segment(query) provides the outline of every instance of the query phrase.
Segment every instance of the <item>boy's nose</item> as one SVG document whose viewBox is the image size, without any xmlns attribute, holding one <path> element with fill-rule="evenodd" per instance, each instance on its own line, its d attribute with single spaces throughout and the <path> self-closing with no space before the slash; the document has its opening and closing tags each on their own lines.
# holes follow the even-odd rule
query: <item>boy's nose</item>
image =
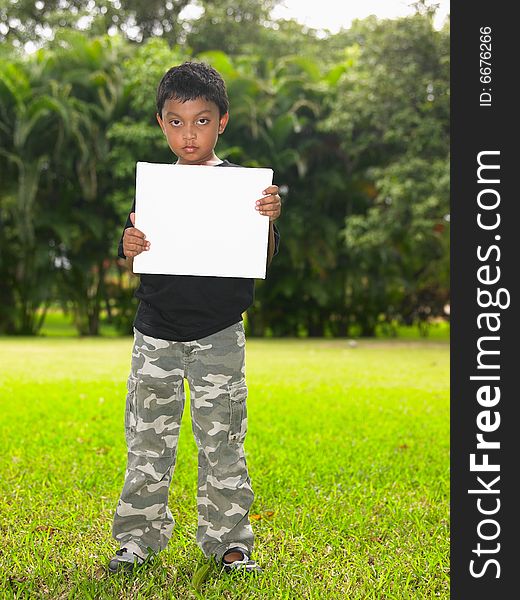
<svg viewBox="0 0 520 600">
<path fill-rule="evenodd" d="M 184 133 L 184 139 L 187 140 L 192 140 L 196 138 L 196 132 L 189 129 L 187 129 Z"/>
</svg>

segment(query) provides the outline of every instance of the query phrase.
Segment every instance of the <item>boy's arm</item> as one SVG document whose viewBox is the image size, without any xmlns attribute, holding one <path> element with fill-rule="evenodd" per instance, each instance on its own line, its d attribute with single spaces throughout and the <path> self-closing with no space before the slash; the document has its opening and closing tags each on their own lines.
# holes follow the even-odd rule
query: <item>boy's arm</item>
<svg viewBox="0 0 520 600">
<path fill-rule="evenodd" d="M 269 224 L 268 243 L 266 269 L 269 266 L 273 257 L 278 253 L 279 237 L 279 233 L 273 222 L 280 216 L 281 210 L 281 199 L 278 193 L 279 189 L 278 186 L 273 184 L 263 191 L 264 196 L 256 201 L 256 210 L 258 210 L 261 215 L 269 216 Z"/>
<path fill-rule="evenodd" d="M 134 260 L 134 256 L 149 248 L 150 244 L 146 241 L 143 233 L 134 227 L 133 218 L 135 219 L 135 200 L 134 200 L 126 221 L 119 243 L 117 254 L 119 257 L 125 260 L 124 265 L 133 275 Z M 130 249 L 125 252 L 125 251 L 125 246 Z M 132 256 L 126 256 L 129 252 Z"/>
<path fill-rule="evenodd" d="M 127 257 L 124 252 L 123 245 L 123 239 L 126 229 L 134 226 L 130 218 L 130 214 L 135 212 L 135 199 L 134 199 L 129 213 L 119 242 L 118 249 L 118 257 L 121 259 L 120 264 L 130 271 L 131 274 L 133 274 L 133 265 L 134 257 Z"/>
<path fill-rule="evenodd" d="M 274 224 L 274 222 L 270 221 L 269 226 L 268 242 L 267 259 L 267 268 L 271 264 L 273 257 L 278 253 L 279 241 L 279 234 L 278 230 Z"/>
<path fill-rule="evenodd" d="M 124 264 L 125 268 L 127 268 L 131 274 L 136 275 L 138 275 L 133 272 L 133 264 L 134 258 L 132 257 L 127 257 L 125 262 Z"/>
<path fill-rule="evenodd" d="M 124 253 L 123 246 L 123 239 L 126 228 L 133 227 L 130 217 L 130 213 L 135 212 L 135 200 L 134 198 L 132 205 L 122 232 L 118 247 L 118 256 L 123 259 L 128 259 Z"/>
</svg>

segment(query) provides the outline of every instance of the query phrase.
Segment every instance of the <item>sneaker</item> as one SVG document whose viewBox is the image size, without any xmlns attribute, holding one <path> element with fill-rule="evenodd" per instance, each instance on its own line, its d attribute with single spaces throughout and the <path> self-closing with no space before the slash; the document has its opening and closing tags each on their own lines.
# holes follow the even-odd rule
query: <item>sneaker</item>
<svg viewBox="0 0 520 600">
<path fill-rule="evenodd" d="M 224 555 L 221 562 L 224 570 L 227 573 L 231 573 L 237 571 L 249 573 L 262 573 L 262 570 L 258 564 L 245 553 L 243 549 L 237 547 L 228 549 Z M 241 559 L 231 562 L 227 562 L 225 559 L 226 554 L 230 553 L 235 551 L 241 553 L 242 557 Z"/>
<path fill-rule="evenodd" d="M 109 562 L 108 568 L 111 573 L 115 573 L 121 571 L 132 572 L 135 567 L 141 566 L 145 562 L 146 558 L 134 552 L 130 552 L 126 547 L 122 547 L 121 549 L 116 551 L 115 555 Z"/>
</svg>

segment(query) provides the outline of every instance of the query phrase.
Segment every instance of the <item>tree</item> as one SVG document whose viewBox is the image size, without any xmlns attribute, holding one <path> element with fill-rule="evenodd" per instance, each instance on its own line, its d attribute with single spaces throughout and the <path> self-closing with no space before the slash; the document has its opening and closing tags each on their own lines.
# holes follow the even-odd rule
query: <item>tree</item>
<svg viewBox="0 0 520 600">
<path fill-rule="evenodd" d="M 393 21 L 379 21 L 373 17 L 354 24 L 349 34 L 357 45 L 353 47 L 354 67 L 340 79 L 337 94 L 331 97 L 331 113 L 323 128 L 338 135 L 341 149 L 345 156 L 346 175 L 358 179 L 360 192 L 346 214 L 344 236 L 348 255 L 351 259 L 346 290 L 347 311 L 367 335 L 373 335 L 379 322 L 439 315 L 448 299 L 448 290 L 446 261 L 449 232 L 447 216 L 449 212 L 448 164 L 449 160 L 449 31 L 434 31 L 431 12 Z"/>
<path fill-rule="evenodd" d="M 270 13 L 272 9 L 278 2 L 274 0 L 268 0 L 261 2 L 254 0 L 222 0 L 217 2 L 212 0 L 202 0 L 201 4 L 204 10 L 200 17 L 190 22 L 186 38 L 186 42 L 196 55 L 208 51 L 221 51 L 231 56 L 248 54 L 257 51 L 264 34 L 264 28 L 270 21 Z"/>
<path fill-rule="evenodd" d="M 182 29 L 180 13 L 189 4 L 191 0 L 147 0 L 143 2 L 139 0 L 98 0 L 87 2 L 80 0 L 0 0 L 0 22 L 4 25 L 0 32 L 0 42 L 7 41 L 19 46 L 29 42 L 45 42 L 57 31 L 67 29 L 77 29 L 91 36 L 118 33 L 133 41 L 140 42 L 154 36 L 163 37 L 175 44 Z"/>
<path fill-rule="evenodd" d="M 2 242 L 12 260 L 2 264 L 5 285 L 11 286 L 12 291 L 6 299 L 6 317 L 3 325 L 9 333 L 33 334 L 40 328 L 44 314 L 38 316 L 38 309 L 50 303 L 49 270 L 49 255 L 47 249 L 39 243 L 36 233 L 37 196 L 40 188 L 42 175 L 47 171 L 54 156 L 59 153 L 69 130 L 70 120 L 68 104 L 68 87 L 47 79 L 43 70 L 17 60 L 2 63 L 0 69 L 0 154 L 6 164 L 8 177 L 7 192 L 2 199 L 2 219 L 7 225 Z"/>
<path fill-rule="evenodd" d="M 217 154 L 241 165 L 273 167 L 284 205 L 278 224 L 282 234 L 282 250 L 270 268 L 268 285 L 258 280 L 255 301 L 247 316 L 250 335 L 373 335 L 381 325 L 390 329 L 396 321 L 427 323 L 429 317 L 441 314 L 448 295 L 449 30 L 434 31 L 429 14 L 393 21 L 363 20 L 349 30 L 322 40 L 293 22 L 261 22 L 264 8 L 246 1 L 233 6 L 205 2 L 205 18 L 220 14 L 214 28 L 195 19 L 192 27 L 206 27 L 218 49 L 210 49 L 203 38 L 197 52 L 153 35 L 138 45 L 118 36 L 91 37 L 92 31 L 60 31 L 39 51 L 26 58 L 3 46 L 0 86 L 0 216 L 1 274 L 8 283 L 2 290 L 1 331 L 38 331 L 46 301 L 57 298 L 73 315 L 80 334 L 97 334 L 103 306 L 122 332 L 130 333 L 137 303 L 134 294 L 138 278 L 130 276 L 115 252 L 134 195 L 136 161 L 169 162 L 174 160 L 155 119 L 155 91 L 165 70 L 188 59 L 209 62 L 224 76 L 230 99 L 230 122 L 217 147 Z M 226 35 L 238 26 L 251 32 L 234 47 Z M 229 17 L 251 14 L 249 22 Z M 283 51 L 284 40 L 298 52 Z"/>
<path fill-rule="evenodd" d="M 114 121 L 118 121 L 125 110 L 122 75 L 119 63 L 127 49 L 117 38 L 106 37 L 89 39 L 78 32 L 69 31 L 58 34 L 48 50 L 43 53 L 47 74 L 55 79 L 68 81 L 71 96 L 69 104 L 76 134 L 68 138 L 65 149 L 59 156 L 45 200 L 52 208 L 52 221 L 46 221 L 46 225 L 52 230 L 54 247 L 60 247 L 60 268 L 57 275 L 61 298 L 64 305 L 70 300 L 76 326 L 80 335 L 95 335 L 99 333 L 100 313 L 103 302 L 108 305 L 105 287 L 106 273 L 112 262 L 106 258 L 111 255 L 113 230 L 118 220 L 118 211 L 111 200 L 114 187 L 112 174 L 107 167 L 109 148 L 107 133 Z"/>
</svg>

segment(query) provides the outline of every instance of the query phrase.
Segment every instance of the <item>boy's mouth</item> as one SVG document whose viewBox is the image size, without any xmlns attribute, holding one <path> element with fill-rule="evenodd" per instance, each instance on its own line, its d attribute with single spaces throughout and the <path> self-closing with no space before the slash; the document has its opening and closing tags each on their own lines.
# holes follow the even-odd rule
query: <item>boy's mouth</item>
<svg viewBox="0 0 520 600">
<path fill-rule="evenodd" d="M 187 152 L 189 152 L 187 153 L 193 152 L 197 150 L 197 147 L 195 146 L 186 146 L 182 149 Z"/>
</svg>

